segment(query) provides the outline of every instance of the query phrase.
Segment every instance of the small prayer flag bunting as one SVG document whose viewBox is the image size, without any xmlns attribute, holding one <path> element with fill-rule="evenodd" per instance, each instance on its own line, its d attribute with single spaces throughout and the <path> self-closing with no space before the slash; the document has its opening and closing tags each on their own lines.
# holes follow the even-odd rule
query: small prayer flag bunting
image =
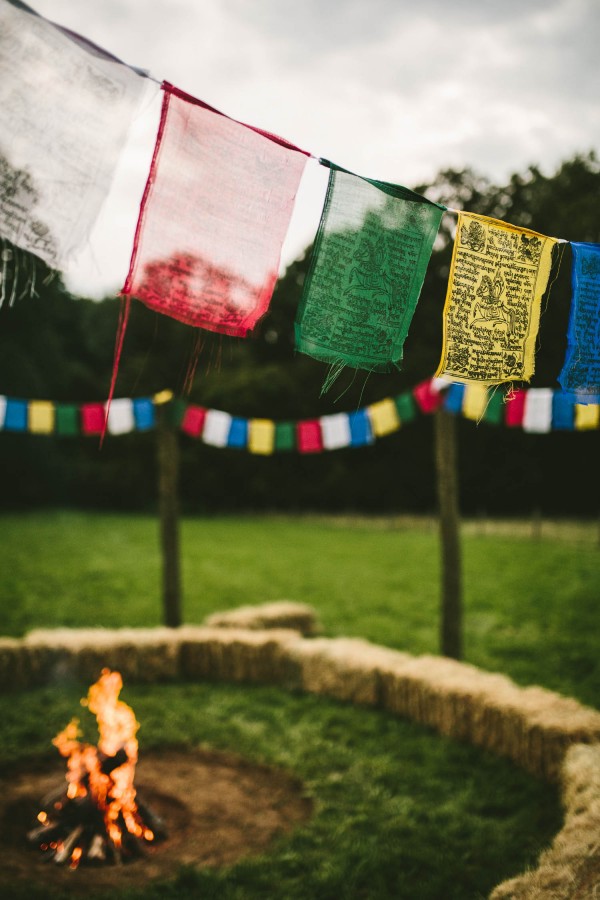
<svg viewBox="0 0 600 900">
<path fill-rule="evenodd" d="M 133 405 L 132 399 L 126 398 L 120 398 L 112 401 L 108 413 L 107 429 L 110 434 L 117 435 L 128 433 L 135 429 L 135 423 Z"/>
<path fill-rule="evenodd" d="M 333 366 L 324 388 L 328 387 L 345 365 L 372 371 L 388 371 L 402 361 L 403 347 L 418 299 L 444 207 L 433 203 L 404 187 L 357 176 L 326 161 L 321 161 L 330 167 L 329 184 L 295 327 L 297 349 Z"/>
<path fill-rule="evenodd" d="M 0 430 L 4 427 L 6 408 L 7 404 L 7 399 L 5 395 L 0 395 Z"/>
<path fill-rule="evenodd" d="M 552 389 L 546 388 L 531 388 L 526 393 L 523 416 L 523 430 L 532 433 L 546 433 L 551 430 L 552 420 L 552 407 L 553 393 Z"/>
<path fill-rule="evenodd" d="M 332 450 L 349 446 L 351 442 L 351 433 L 348 415 L 343 412 L 338 414 L 328 415 L 320 418 L 324 450 Z"/>
<path fill-rule="evenodd" d="M 415 418 L 417 411 L 415 401 L 411 392 L 407 392 L 395 397 L 394 400 L 398 414 L 401 423 L 409 423 Z"/>
<path fill-rule="evenodd" d="M 232 417 L 231 423 L 228 436 L 227 446 L 238 448 L 246 448 L 248 441 L 248 420 L 240 417 Z"/>
<path fill-rule="evenodd" d="M 444 332 L 442 356 L 437 374 L 445 374 L 459 381 L 470 381 L 492 384 L 518 380 L 528 382 L 534 370 L 534 351 L 540 316 L 541 300 L 549 280 L 555 239 L 493 219 L 468 213 L 459 213 L 443 318 Z"/>
<path fill-rule="evenodd" d="M 319 420 L 304 420 L 297 423 L 297 447 L 299 452 L 304 454 L 321 452 L 323 448 L 322 434 Z"/>
<path fill-rule="evenodd" d="M 449 412 L 456 415 L 460 414 L 462 410 L 464 394 L 465 394 L 465 385 L 456 383 L 451 383 L 445 393 L 443 403 L 445 409 Z"/>
<path fill-rule="evenodd" d="M 80 434 L 80 408 L 75 404 L 57 404 L 55 411 L 55 423 L 56 433 L 61 436 L 74 436 Z"/>
<path fill-rule="evenodd" d="M 267 419 L 251 419 L 249 425 L 249 437 L 248 448 L 251 453 L 265 455 L 269 455 L 273 453 L 275 446 L 275 423 Z"/>
<path fill-rule="evenodd" d="M 378 402 L 368 405 L 367 410 L 374 435 L 378 437 L 383 437 L 398 430 L 401 425 L 396 405 L 391 398 L 386 398 Z"/>
<path fill-rule="evenodd" d="M 353 447 L 370 445 L 374 441 L 372 429 L 370 420 L 366 410 L 358 410 L 349 414 L 349 420 L 351 436 L 351 444 Z"/>
<path fill-rule="evenodd" d="M 275 429 L 275 450 L 280 451 L 293 451 L 296 447 L 296 428 L 294 422 L 276 422 Z"/>
<path fill-rule="evenodd" d="M 181 423 L 181 430 L 185 433 L 192 437 L 199 438 L 202 434 L 207 414 L 207 410 L 202 407 L 190 404 L 185 410 Z"/>
<path fill-rule="evenodd" d="M 470 383 L 463 386 L 465 387 L 462 412 L 465 418 L 478 422 L 484 418 L 488 401 L 488 391 L 487 386 L 476 383 Z M 499 393 L 500 407 L 501 407 L 503 396 Z"/>
<path fill-rule="evenodd" d="M 575 403 L 575 429 L 581 431 L 593 430 L 600 428 L 600 405 L 596 404 L 585 404 Z"/>
<path fill-rule="evenodd" d="M 54 431 L 55 421 L 55 408 L 53 403 L 48 401 L 30 401 L 29 406 L 29 414 L 28 418 L 29 430 L 31 433 L 42 434 L 50 434 Z"/>
<path fill-rule="evenodd" d="M 572 280 L 573 292 L 567 336 L 567 350 L 563 367 L 558 379 L 564 390 L 577 390 L 579 396 L 590 394 L 590 402 L 597 402 L 600 397 L 600 244 L 570 242 L 573 255 Z"/>
<path fill-rule="evenodd" d="M 526 394 L 526 390 L 518 389 L 509 392 L 506 396 L 505 419 L 506 426 L 511 427 L 518 427 L 522 425 L 523 421 Z"/>
<path fill-rule="evenodd" d="M 207 409 L 202 435 L 202 439 L 205 444 L 211 445 L 217 447 L 226 447 L 231 423 L 231 415 L 221 410 Z"/>
<path fill-rule="evenodd" d="M 27 430 L 28 410 L 28 405 L 26 401 L 11 398 L 7 398 L 4 417 L 4 429 L 7 431 L 14 431 L 19 432 Z"/>
<path fill-rule="evenodd" d="M 83 434 L 88 435 L 102 435 L 104 431 L 106 415 L 104 403 L 88 403 L 81 406 L 81 425 Z"/>
<path fill-rule="evenodd" d="M 413 395 L 418 405 L 422 412 L 427 414 L 432 413 L 442 405 L 444 397 L 443 392 L 439 390 L 433 379 L 429 379 L 420 383 L 413 388 Z"/>
<path fill-rule="evenodd" d="M 574 429 L 575 407 L 575 395 L 569 392 L 555 391 L 553 395 L 552 416 L 552 425 L 555 430 L 564 430 L 571 431 Z"/>
<path fill-rule="evenodd" d="M 155 409 L 153 401 L 149 398 L 137 398 L 133 400 L 133 411 L 135 423 L 135 427 L 140 431 L 146 431 L 155 428 Z"/>
</svg>

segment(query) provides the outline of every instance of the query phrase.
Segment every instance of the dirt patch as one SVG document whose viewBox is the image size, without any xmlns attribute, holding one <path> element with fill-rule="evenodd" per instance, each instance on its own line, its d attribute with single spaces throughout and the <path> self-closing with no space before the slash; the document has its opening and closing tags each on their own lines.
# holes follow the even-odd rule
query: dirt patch
<svg viewBox="0 0 600 900">
<path fill-rule="evenodd" d="M 241 858 L 265 852 L 272 843 L 309 818 L 313 809 L 301 782 L 282 771 L 255 764 L 233 755 L 209 751 L 171 750 L 145 753 L 136 769 L 136 787 L 140 797 L 165 823 L 169 835 L 164 841 L 148 848 L 147 857 L 118 866 L 83 866 L 74 871 L 44 859 L 43 855 L 26 843 L 25 834 L 35 821 L 41 798 L 64 781 L 65 769 L 60 760 L 41 763 L 0 773 L 0 840 L 4 849 L 0 859 L 0 885 L 22 882 L 52 884 L 83 892 L 114 887 L 137 886 L 152 880 L 171 877 L 183 865 L 202 867 L 221 867 L 231 865 Z"/>
</svg>

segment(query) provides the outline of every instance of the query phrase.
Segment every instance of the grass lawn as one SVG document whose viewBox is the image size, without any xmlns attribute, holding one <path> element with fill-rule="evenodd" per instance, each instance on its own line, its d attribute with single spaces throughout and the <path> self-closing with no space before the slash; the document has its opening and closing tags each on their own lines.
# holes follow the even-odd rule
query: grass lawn
<svg viewBox="0 0 600 900">
<path fill-rule="evenodd" d="M 425 729 L 374 710 L 358 709 L 314 697 L 286 694 L 274 688 L 195 684 L 126 686 L 122 697 L 133 706 L 140 723 L 140 749 L 168 744 L 211 745 L 286 768 L 302 778 L 316 805 L 314 818 L 264 856 L 220 872 L 183 870 L 178 880 L 118 896 L 130 900 L 213 898 L 386 898 L 418 900 L 475 900 L 486 896 L 497 882 L 529 866 L 559 828 L 561 817 L 556 791 L 482 751 L 443 739 Z M 425 523 L 252 517 L 186 520 L 181 524 L 185 621 L 200 622 L 207 613 L 244 604 L 284 598 L 308 602 L 317 608 L 327 635 L 357 635 L 414 653 L 437 652 L 438 551 L 436 531 Z M 521 683 L 538 683 L 597 705 L 600 683 L 596 606 L 600 569 L 595 527 L 561 529 L 533 542 L 526 531 L 466 527 L 464 538 L 466 659 L 482 667 L 505 672 Z M 37 626 L 146 626 L 161 623 L 157 523 L 151 518 L 67 513 L 3 515 L 0 519 L 0 634 L 19 635 Z M 0 764 L 49 752 L 50 739 L 71 718 L 88 686 L 66 684 L 59 688 L 0 696 Z M 60 897 L 49 889 L 11 887 L 11 897 L 32 900 Z"/>
</svg>

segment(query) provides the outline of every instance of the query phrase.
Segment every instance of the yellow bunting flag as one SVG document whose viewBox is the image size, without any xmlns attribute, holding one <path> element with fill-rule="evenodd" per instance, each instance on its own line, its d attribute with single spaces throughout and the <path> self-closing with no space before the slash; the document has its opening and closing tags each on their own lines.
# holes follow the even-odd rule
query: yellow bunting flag
<svg viewBox="0 0 600 900">
<path fill-rule="evenodd" d="M 575 404 L 575 418 L 574 425 L 576 430 L 592 430 L 600 428 L 600 405 L 596 404 Z"/>
<path fill-rule="evenodd" d="M 396 405 L 392 399 L 386 398 L 367 407 L 367 411 L 373 432 L 378 437 L 382 437 L 396 431 L 400 428 L 400 421 Z"/>
<path fill-rule="evenodd" d="M 55 419 L 55 408 L 53 403 L 49 401 L 30 401 L 29 406 L 28 424 L 30 433 L 49 434 L 54 431 Z"/>
<path fill-rule="evenodd" d="M 444 312 L 444 335 L 442 356 L 437 375 L 446 374 L 458 381 L 494 384 L 510 381 L 528 381 L 534 372 L 534 351 L 540 316 L 541 300 L 549 281 L 555 239 L 493 219 L 468 213 L 459 213 Z"/>
<path fill-rule="evenodd" d="M 476 421 L 481 421 L 487 407 L 488 399 L 488 390 L 485 385 L 477 383 L 466 384 L 463 400 L 462 412 L 465 418 Z"/>
<path fill-rule="evenodd" d="M 266 455 L 272 454 L 274 450 L 275 434 L 275 424 L 272 420 L 264 419 L 250 419 L 249 424 L 248 448 L 251 453 Z"/>
</svg>

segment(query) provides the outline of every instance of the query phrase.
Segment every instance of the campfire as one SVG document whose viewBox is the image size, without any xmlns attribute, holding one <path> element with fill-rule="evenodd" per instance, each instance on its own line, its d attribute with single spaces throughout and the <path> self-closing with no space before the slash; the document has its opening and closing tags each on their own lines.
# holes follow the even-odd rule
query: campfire
<svg viewBox="0 0 600 900">
<path fill-rule="evenodd" d="M 80 702 L 96 716 L 99 735 L 98 746 L 82 742 L 78 719 L 73 719 L 67 727 L 54 738 L 53 743 L 67 760 L 66 784 L 42 799 L 37 825 L 27 835 L 29 842 L 43 852 L 45 858 L 75 869 L 81 864 L 118 864 L 144 855 L 148 845 L 166 836 L 163 824 L 136 796 L 134 777 L 138 754 L 137 733 L 139 726 L 132 709 L 118 698 L 122 687 L 122 678 L 118 672 L 104 669 L 98 681 L 90 687 L 87 697 Z"/>
</svg>

